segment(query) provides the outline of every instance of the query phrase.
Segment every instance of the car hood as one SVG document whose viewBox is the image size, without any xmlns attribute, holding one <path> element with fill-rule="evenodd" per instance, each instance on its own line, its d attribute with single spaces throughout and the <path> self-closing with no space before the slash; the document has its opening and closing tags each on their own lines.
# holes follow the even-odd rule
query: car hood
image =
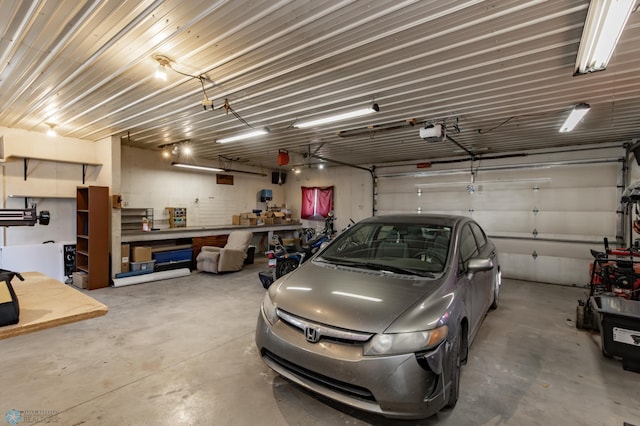
<svg viewBox="0 0 640 426">
<path fill-rule="evenodd" d="M 275 283 L 269 290 L 273 301 L 278 308 L 296 316 L 319 323 L 351 330 L 378 333 L 384 332 L 406 312 L 413 319 L 409 322 L 420 321 L 420 326 L 409 324 L 394 324 L 394 332 L 424 329 L 424 325 L 438 318 L 442 312 L 438 309 L 432 313 L 436 318 L 429 317 L 429 313 L 424 307 L 430 304 L 426 301 L 436 292 L 442 281 L 438 279 L 395 274 L 383 273 L 377 271 L 312 262 L 307 262 Z M 416 319 L 415 310 L 421 310 L 425 315 Z"/>
</svg>

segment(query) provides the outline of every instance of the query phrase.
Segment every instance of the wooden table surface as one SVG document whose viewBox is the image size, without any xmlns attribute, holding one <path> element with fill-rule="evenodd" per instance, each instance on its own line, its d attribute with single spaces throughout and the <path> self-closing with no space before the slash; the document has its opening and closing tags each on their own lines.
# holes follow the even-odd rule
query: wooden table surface
<svg viewBox="0 0 640 426">
<path fill-rule="evenodd" d="M 50 277 L 38 272 L 26 272 L 21 274 L 26 281 L 21 281 L 15 276 L 11 282 L 17 295 L 20 307 L 20 319 L 18 324 L 0 327 L 0 340 L 19 335 L 104 315 L 108 312 L 108 307 L 79 290 Z"/>
</svg>

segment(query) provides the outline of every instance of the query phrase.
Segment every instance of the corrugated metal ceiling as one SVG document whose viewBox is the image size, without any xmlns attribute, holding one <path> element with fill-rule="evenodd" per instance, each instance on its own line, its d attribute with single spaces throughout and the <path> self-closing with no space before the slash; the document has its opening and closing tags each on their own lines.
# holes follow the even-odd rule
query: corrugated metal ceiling
<svg viewBox="0 0 640 426">
<path fill-rule="evenodd" d="M 60 135 L 95 140 L 116 134 L 126 144 L 151 150 L 173 142 L 189 141 L 196 159 L 217 161 L 221 157 L 275 169 L 279 149 L 289 150 L 293 163 L 317 163 L 309 154 L 363 166 L 464 156 L 463 150 L 451 141 L 428 143 L 420 139 L 417 129 L 426 123 L 446 123 L 448 134 L 464 148 L 482 156 L 533 149 L 627 141 L 640 135 L 640 12 L 633 12 L 608 70 L 573 78 L 575 58 L 588 6 L 588 0 L 412 1 L 200 1 L 162 0 L 150 1 L 3 0 L 0 4 L 0 126 L 46 131 L 46 122 L 55 122 Z M 371 105 L 375 101 L 380 105 L 379 113 L 311 129 L 293 129 L 294 122 Z M 169 70 L 167 82 L 154 79 L 154 53 L 171 57 L 174 70 L 191 75 L 206 75 L 205 90 L 215 109 L 203 111 L 201 82 Z M 573 105 L 587 101 L 593 109 L 576 131 L 564 135 L 557 132 Z M 269 128 L 268 136 L 223 145 L 215 141 L 247 130 L 248 126 Z M 246 123 L 224 110 L 225 99 Z M 364 130 L 355 136 L 339 137 L 338 131 Z"/>
</svg>

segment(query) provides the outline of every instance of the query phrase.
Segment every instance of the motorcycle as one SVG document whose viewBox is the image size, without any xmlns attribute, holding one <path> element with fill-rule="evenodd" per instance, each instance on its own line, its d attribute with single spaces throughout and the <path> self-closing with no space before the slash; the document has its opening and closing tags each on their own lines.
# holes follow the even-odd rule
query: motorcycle
<svg viewBox="0 0 640 426">
<path fill-rule="evenodd" d="M 299 267 L 300 265 L 313 256 L 324 243 L 330 241 L 335 235 L 335 230 L 333 224 L 335 219 L 331 213 L 325 220 L 325 225 L 323 230 L 318 235 L 314 235 L 307 243 L 299 246 L 295 245 L 284 245 L 282 238 L 278 236 L 274 237 L 274 250 L 268 250 L 265 254 L 268 259 L 269 270 L 259 272 L 259 278 L 265 290 L 277 279 L 285 275 Z"/>
</svg>

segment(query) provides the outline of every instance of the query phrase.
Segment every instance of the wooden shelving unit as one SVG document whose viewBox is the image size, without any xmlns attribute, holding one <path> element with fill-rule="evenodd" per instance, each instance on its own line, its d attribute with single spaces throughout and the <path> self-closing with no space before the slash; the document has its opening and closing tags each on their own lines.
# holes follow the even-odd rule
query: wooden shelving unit
<svg viewBox="0 0 640 426">
<path fill-rule="evenodd" d="M 88 273 L 88 289 L 95 289 L 109 286 L 109 237 L 110 233 L 109 218 L 109 188 L 100 186 L 90 186 L 88 187 L 78 187 L 76 192 L 77 230 L 76 259 L 76 270 Z"/>
</svg>

